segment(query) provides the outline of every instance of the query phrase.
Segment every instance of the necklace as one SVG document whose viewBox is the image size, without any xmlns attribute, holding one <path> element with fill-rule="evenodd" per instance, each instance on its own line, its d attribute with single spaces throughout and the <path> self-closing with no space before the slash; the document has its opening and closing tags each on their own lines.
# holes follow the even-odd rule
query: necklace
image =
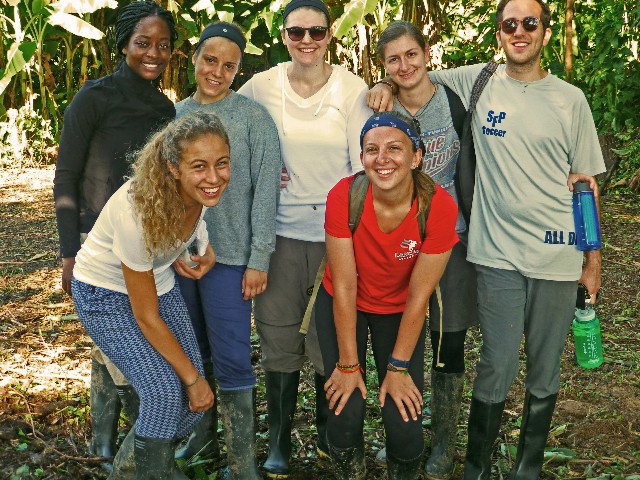
<svg viewBox="0 0 640 480">
<path fill-rule="evenodd" d="M 434 98 L 438 88 L 438 84 L 434 84 L 434 88 L 432 93 L 431 94 L 431 95 L 424 105 L 417 111 L 415 115 L 411 114 L 411 113 L 407 107 L 401 102 L 398 94 L 395 98 L 402 107 L 411 117 L 415 119 L 418 117 L 426 110 L 430 103 L 433 98 Z"/>
</svg>

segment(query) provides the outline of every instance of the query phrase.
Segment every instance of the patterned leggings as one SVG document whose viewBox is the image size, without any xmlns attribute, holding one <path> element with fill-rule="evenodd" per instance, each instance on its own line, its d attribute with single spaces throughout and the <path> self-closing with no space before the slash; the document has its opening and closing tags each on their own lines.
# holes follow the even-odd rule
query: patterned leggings
<svg viewBox="0 0 640 480">
<path fill-rule="evenodd" d="M 136 427 L 136 434 L 142 437 L 164 439 L 179 439 L 189 434 L 200 420 L 203 414 L 191 412 L 186 392 L 180 380 L 171 366 L 149 343 L 143 335 L 133 314 L 128 295 L 81 282 L 74 278 L 72 282 L 73 300 L 80 320 L 89 335 L 95 343 L 113 362 L 122 372 L 132 385 L 140 397 L 140 412 Z M 160 316 L 165 322 L 199 372 L 204 375 L 201 357 L 185 304 L 176 282 L 172 290 L 158 298 Z"/>
</svg>

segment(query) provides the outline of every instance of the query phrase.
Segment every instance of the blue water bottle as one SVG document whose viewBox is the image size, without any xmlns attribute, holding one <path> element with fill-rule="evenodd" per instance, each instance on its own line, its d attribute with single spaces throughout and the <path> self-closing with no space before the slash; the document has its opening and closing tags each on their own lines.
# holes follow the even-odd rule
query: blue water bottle
<svg viewBox="0 0 640 480">
<path fill-rule="evenodd" d="M 574 182 L 573 201 L 573 213 L 575 225 L 576 241 L 577 248 L 581 251 L 596 250 L 601 248 L 602 244 L 599 218 L 593 191 L 592 191 L 587 182 Z"/>
<path fill-rule="evenodd" d="M 598 367 L 602 364 L 604 359 L 602 345 L 600 323 L 591 304 L 585 302 L 585 287 L 580 285 L 578 291 L 578 295 L 573 323 L 573 333 L 576 357 L 578 365 L 586 369 L 592 369 Z"/>
</svg>

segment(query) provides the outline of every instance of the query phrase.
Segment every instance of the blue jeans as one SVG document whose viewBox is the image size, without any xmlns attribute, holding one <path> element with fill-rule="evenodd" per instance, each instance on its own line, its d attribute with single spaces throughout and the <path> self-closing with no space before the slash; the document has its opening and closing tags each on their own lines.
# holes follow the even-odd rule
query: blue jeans
<svg viewBox="0 0 640 480">
<path fill-rule="evenodd" d="M 242 280 L 246 267 L 216 263 L 206 275 L 197 281 L 177 276 L 181 291 L 186 303 L 202 356 L 205 361 L 210 358 L 214 366 L 214 373 L 220 390 L 238 390 L 251 389 L 257 384 L 251 363 L 251 300 L 244 300 L 242 292 Z"/>
</svg>

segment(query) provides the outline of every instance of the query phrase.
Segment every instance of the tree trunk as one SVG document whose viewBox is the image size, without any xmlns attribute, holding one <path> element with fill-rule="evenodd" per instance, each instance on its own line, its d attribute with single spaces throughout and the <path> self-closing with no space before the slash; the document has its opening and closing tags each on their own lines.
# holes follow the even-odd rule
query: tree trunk
<svg viewBox="0 0 640 480">
<path fill-rule="evenodd" d="M 575 0 L 566 0 L 565 23 L 565 31 L 566 35 L 565 48 L 565 79 L 568 83 L 572 83 L 573 69 L 573 20 L 575 9 Z"/>
</svg>

